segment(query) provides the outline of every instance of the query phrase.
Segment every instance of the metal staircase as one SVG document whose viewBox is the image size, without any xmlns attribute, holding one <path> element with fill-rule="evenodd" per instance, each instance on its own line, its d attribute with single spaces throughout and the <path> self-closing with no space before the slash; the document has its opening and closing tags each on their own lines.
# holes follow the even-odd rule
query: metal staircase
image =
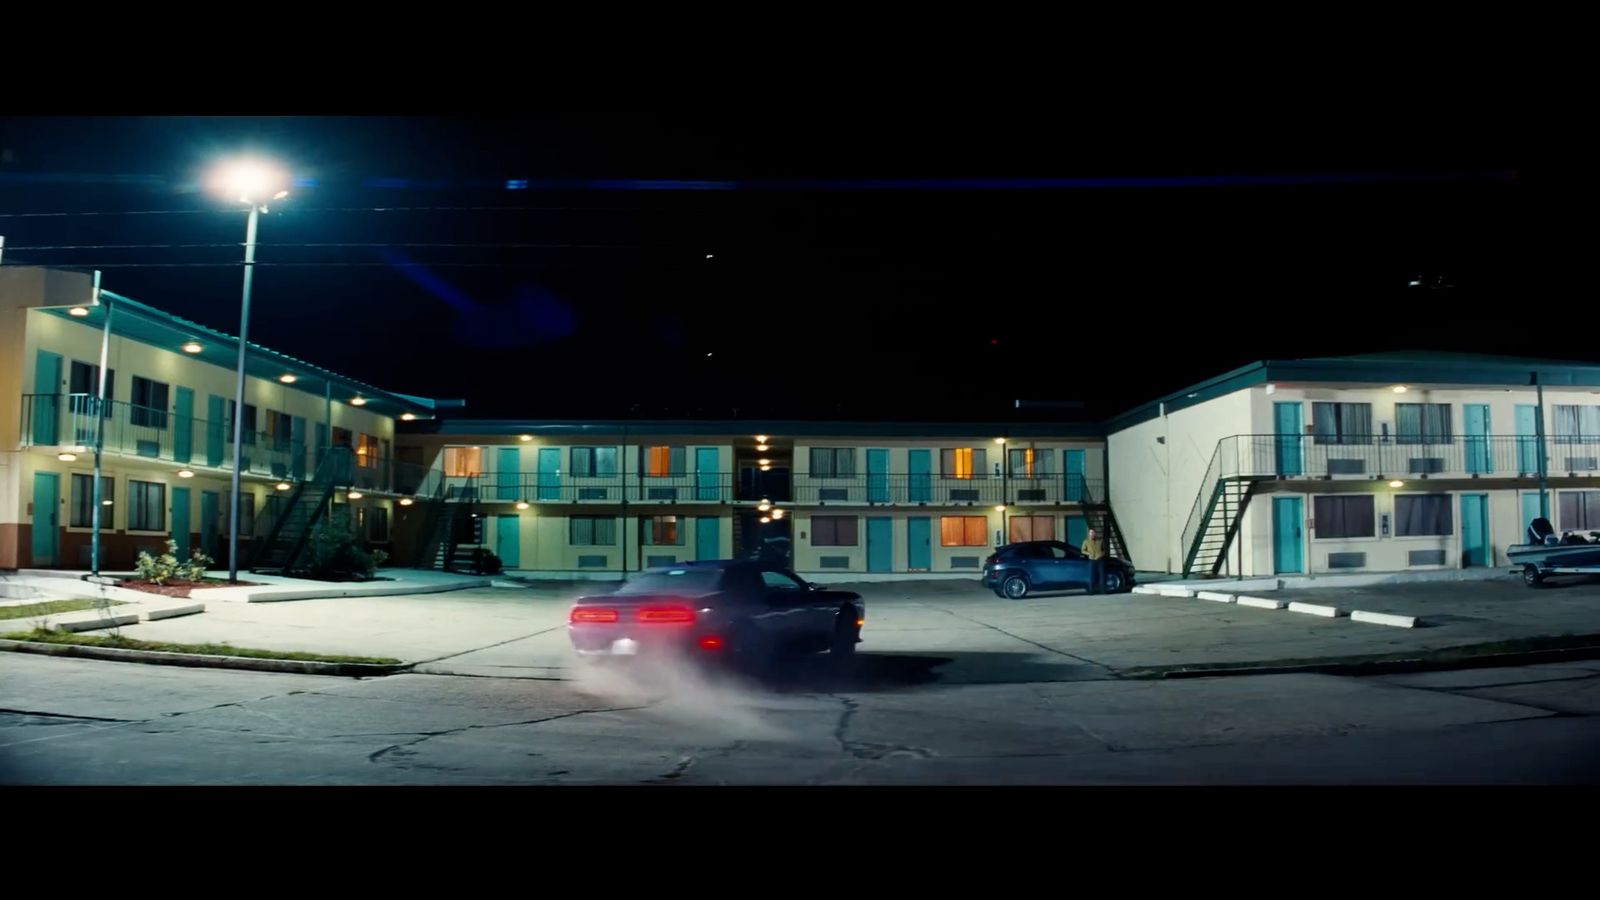
<svg viewBox="0 0 1600 900">
<path fill-rule="evenodd" d="M 1274 476 L 1257 473 L 1253 466 L 1242 463 L 1237 436 L 1219 441 L 1201 485 L 1183 534 L 1184 560 L 1182 574 L 1186 577 L 1219 575 L 1230 545 L 1237 539 L 1240 523 L 1259 482 L 1269 480 Z"/>
<path fill-rule="evenodd" d="M 248 571 L 287 573 L 293 571 L 318 523 L 328 511 L 332 494 L 342 482 L 341 476 L 347 479 L 352 463 L 350 448 L 342 447 L 329 448 L 312 479 L 297 483 L 285 500 L 277 505 L 277 512 L 267 526 L 265 537 L 257 545 L 249 561 Z"/>
</svg>

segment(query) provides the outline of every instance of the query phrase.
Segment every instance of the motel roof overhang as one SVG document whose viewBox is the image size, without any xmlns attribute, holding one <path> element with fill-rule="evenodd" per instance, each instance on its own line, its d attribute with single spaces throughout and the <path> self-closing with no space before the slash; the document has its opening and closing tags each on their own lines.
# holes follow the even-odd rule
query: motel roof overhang
<svg viewBox="0 0 1600 900">
<path fill-rule="evenodd" d="M 1105 422 L 1105 433 L 1115 433 L 1161 416 L 1248 388 L 1269 383 L 1341 386 L 1391 385 L 1426 385 L 1459 387 L 1583 387 L 1600 389 L 1600 365 L 1592 363 L 1460 353 L 1400 352 L 1295 360 L 1266 360 L 1254 362 L 1144 404 Z"/>
<path fill-rule="evenodd" d="M 98 292 L 98 302 L 87 304 L 88 316 L 71 316 L 67 307 L 41 307 L 38 311 L 101 330 L 108 310 L 112 308 L 112 334 L 207 362 L 232 371 L 238 370 L 238 338 L 103 289 Z M 423 420 L 435 416 L 442 410 L 463 408 L 465 401 L 424 398 L 388 391 L 251 342 L 247 342 L 246 374 L 263 380 L 276 381 L 283 375 L 294 375 L 296 380 L 281 387 L 321 397 L 329 396 L 345 404 L 355 397 L 365 398 L 364 410 L 397 418 L 407 412 Z M 183 353 L 182 346 L 192 340 L 202 347 L 197 354 Z"/>
<path fill-rule="evenodd" d="M 986 437 L 1101 440 L 1104 433 L 1099 423 L 1087 422 L 1070 423 L 894 422 L 742 420 L 665 420 L 537 421 L 506 419 L 444 419 L 401 423 L 400 433 L 484 437 L 529 435 L 556 438 L 580 438 L 628 435 L 741 436 L 768 435 L 779 441 L 797 437 L 930 438 L 939 437 L 962 438 Z"/>
</svg>

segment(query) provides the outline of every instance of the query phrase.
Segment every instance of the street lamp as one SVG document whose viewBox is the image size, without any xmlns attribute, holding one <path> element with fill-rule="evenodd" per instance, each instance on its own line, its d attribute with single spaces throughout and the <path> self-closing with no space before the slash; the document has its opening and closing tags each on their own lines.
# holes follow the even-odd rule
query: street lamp
<svg viewBox="0 0 1600 900">
<path fill-rule="evenodd" d="M 229 559 L 229 581 L 236 584 L 238 568 L 238 531 L 240 523 L 242 436 L 247 336 L 259 213 L 267 211 L 266 202 L 287 198 L 288 177 L 280 168 L 261 160 L 241 159 L 222 164 L 213 172 L 210 181 L 212 189 L 249 207 L 245 244 L 234 419 L 233 461 L 231 483 Z"/>
</svg>

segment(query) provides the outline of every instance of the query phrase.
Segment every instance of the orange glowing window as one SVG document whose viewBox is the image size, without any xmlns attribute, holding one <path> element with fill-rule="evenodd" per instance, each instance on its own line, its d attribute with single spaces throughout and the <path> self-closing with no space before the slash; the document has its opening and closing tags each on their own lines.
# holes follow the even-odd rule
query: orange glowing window
<svg viewBox="0 0 1600 900">
<path fill-rule="evenodd" d="M 941 535 L 941 546 L 952 547 L 983 546 L 987 544 L 988 519 L 983 516 L 945 516 L 940 519 Z"/>
<path fill-rule="evenodd" d="M 645 474 L 650 477 L 666 477 L 681 473 L 682 464 L 675 466 L 675 456 L 681 459 L 681 447 L 679 455 L 673 453 L 674 448 L 667 446 L 653 446 L 645 448 Z"/>
<path fill-rule="evenodd" d="M 451 477 L 472 477 L 482 474 L 482 449 L 477 447 L 449 447 L 444 450 L 443 467 L 445 475 Z"/>
<path fill-rule="evenodd" d="M 366 468 L 376 467 L 378 463 L 378 441 L 376 437 L 363 433 L 357 435 L 357 442 L 356 453 L 358 466 Z"/>
<path fill-rule="evenodd" d="M 973 448 L 957 448 L 951 451 L 947 451 L 950 455 L 949 461 L 950 465 L 945 473 L 950 477 L 962 479 L 971 479 L 973 475 Z"/>
</svg>

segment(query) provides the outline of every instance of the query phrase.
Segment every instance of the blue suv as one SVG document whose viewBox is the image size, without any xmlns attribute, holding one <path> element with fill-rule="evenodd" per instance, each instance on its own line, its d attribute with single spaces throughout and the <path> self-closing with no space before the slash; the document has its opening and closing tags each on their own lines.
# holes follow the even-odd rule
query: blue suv
<svg viewBox="0 0 1600 900">
<path fill-rule="evenodd" d="M 1125 560 L 1109 557 L 1101 560 L 1100 585 L 1093 584 L 1094 562 L 1083 555 L 1078 549 L 1059 541 L 1029 541 L 1002 546 L 985 560 L 981 583 L 1002 598 L 1020 599 L 1033 592 L 1082 588 L 1091 593 L 1121 593 L 1131 590 L 1135 583 L 1133 566 Z"/>
</svg>

